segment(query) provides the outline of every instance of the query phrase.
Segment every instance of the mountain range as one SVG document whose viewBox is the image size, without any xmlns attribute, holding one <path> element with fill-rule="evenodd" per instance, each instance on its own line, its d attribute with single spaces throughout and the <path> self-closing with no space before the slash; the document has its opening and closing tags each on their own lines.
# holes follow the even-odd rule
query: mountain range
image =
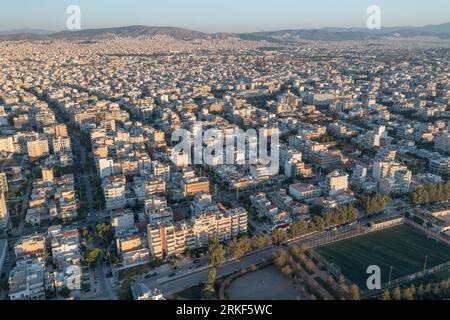
<svg viewBox="0 0 450 320">
<path fill-rule="evenodd" d="M 54 33 L 44 30 L 39 30 L 27 29 L 5 32 L 0 32 L 0 40 L 41 40 L 61 39 L 77 41 L 110 39 L 115 36 L 136 38 L 143 37 L 150 37 L 161 35 L 172 37 L 178 40 L 185 40 L 218 39 L 237 38 L 245 40 L 263 40 L 271 42 L 288 42 L 304 40 L 323 40 L 328 41 L 351 40 L 363 40 L 378 39 L 388 37 L 436 37 L 442 39 L 450 39 L 450 23 L 435 25 L 430 25 L 419 27 L 390 27 L 377 30 L 371 30 L 364 28 L 333 28 L 311 29 L 301 29 L 270 31 L 250 33 L 216 33 L 212 34 L 180 28 L 172 27 L 153 27 L 137 25 L 133 26 L 109 28 L 78 30 L 80 31 L 63 31 Z"/>
</svg>

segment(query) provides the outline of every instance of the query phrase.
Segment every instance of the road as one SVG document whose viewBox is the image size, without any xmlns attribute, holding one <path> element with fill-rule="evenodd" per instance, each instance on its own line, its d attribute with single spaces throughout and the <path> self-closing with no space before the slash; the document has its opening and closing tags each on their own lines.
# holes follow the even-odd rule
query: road
<svg viewBox="0 0 450 320">
<path fill-rule="evenodd" d="M 99 292 L 94 299 L 99 300 L 103 299 L 108 300 L 112 300 L 116 298 L 110 279 L 105 276 L 109 271 L 106 265 L 103 261 L 103 252 L 98 260 L 95 270 L 95 272 L 99 280 L 100 288 Z M 88 221 L 85 225 L 90 225 L 95 231 L 95 225 L 103 220 L 103 216 L 96 211 L 93 205 L 94 200 L 90 174 L 84 173 L 80 175 L 80 183 L 82 183 L 85 190 L 87 201 L 87 205 L 89 214 Z M 79 151 L 81 164 L 82 168 L 87 168 L 87 163 L 88 151 L 80 142 L 79 133 L 70 128 L 69 129 L 69 135 L 71 139 L 73 148 Z M 65 122 L 58 108 L 52 107 L 57 119 L 61 123 L 65 123 Z M 94 233 L 92 236 L 94 247 L 99 248 L 101 247 L 100 240 Z"/>
</svg>

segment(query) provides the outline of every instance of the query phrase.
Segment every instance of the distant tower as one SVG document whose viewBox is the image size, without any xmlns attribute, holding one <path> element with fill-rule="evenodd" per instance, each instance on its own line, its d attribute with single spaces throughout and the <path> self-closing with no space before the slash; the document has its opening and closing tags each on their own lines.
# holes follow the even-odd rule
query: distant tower
<svg viewBox="0 0 450 320">
<path fill-rule="evenodd" d="M 43 181 L 48 182 L 53 182 L 54 176 L 53 177 L 53 172 L 52 168 L 48 168 L 48 167 L 46 168 L 42 168 L 42 177 Z"/>
</svg>

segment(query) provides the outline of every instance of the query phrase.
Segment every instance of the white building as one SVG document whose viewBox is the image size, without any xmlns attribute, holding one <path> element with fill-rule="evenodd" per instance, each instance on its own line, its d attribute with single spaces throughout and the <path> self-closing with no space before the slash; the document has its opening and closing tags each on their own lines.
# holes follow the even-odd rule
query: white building
<svg viewBox="0 0 450 320">
<path fill-rule="evenodd" d="M 102 184 L 105 200 L 106 205 L 106 209 L 109 210 L 124 208 L 126 204 L 126 196 L 125 192 L 126 184 L 126 180 L 125 176 L 121 175 L 117 175 L 115 176 L 111 176 L 104 178 Z"/>
<path fill-rule="evenodd" d="M 9 296 L 11 300 L 41 300 L 45 299 L 44 274 L 44 264 L 31 260 L 24 260 L 17 263 L 16 267 L 11 272 L 9 278 Z"/>
<path fill-rule="evenodd" d="M 325 193 L 329 195 L 329 196 L 333 196 L 342 192 L 343 192 L 348 189 L 348 176 L 346 173 L 342 173 L 336 170 L 331 173 L 326 177 L 325 186 Z"/>
<path fill-rule="evenodd" d="M 134 213 L 130 210 L 116 209 L 118 210 L 113 210 L 111 217 L 111 224 L 114 229 L 116 235 L 134 231 L 135 229 L 134 217 Z"/>
</svg>

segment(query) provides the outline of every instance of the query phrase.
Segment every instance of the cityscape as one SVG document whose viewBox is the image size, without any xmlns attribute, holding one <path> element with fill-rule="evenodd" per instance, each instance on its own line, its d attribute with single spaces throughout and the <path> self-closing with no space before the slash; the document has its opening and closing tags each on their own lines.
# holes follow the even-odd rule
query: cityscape
<svg viewBox="0 0 450 320">
<path fill-rule="evenodd" d="M 399 27 L 379 25 L 377 7 L 360 12 L 368 27 L 305 28 L 237 33 L 197 31 L 181 27 L 156 27 L 137 24 L 79 29 L 79 10 L 83 18 L 83 5 L 61 13 L 70 20 L 59 31 L 19 30 L 0 34 L 0 300 L 174 300 L 179 301 L 316 300 L 450 300 L 450 64 L 450 23 L 432 23 L 422 26 Z"/>
</svg>

